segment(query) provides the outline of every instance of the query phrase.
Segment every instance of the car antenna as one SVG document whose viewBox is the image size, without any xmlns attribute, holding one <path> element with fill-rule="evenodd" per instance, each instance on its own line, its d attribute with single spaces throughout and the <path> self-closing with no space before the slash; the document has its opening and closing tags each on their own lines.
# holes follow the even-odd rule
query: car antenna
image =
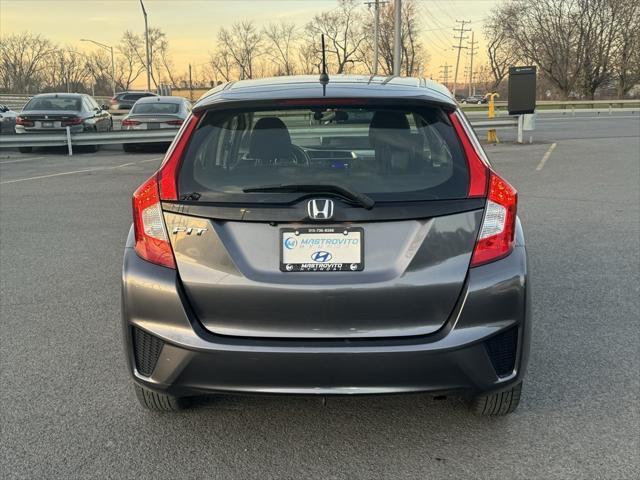
<svg viewBox="0 0 640 480">
<path fill-rule="evenodd" d="M 323 96 L 326 96 L 326 87 L 329 82 L 329 77 L 327 71 L 326 63 L 325 48 L 325 43 L 324 34 L 321 35 L 322 57 L 322 72 L 320 75 L 319 81 L 323 88 Z"/>
</svg>

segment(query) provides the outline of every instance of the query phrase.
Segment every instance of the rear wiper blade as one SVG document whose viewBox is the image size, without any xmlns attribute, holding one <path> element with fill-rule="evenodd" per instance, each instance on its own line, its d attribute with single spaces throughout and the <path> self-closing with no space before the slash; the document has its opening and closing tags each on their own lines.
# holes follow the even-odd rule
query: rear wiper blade
<svg viewBox="0 0 640 480">
<path fill-rule="evenodd" d="M 367 209 L 373 208 L 375 201 L 367 195 L 350 189 L 346 187 L 332 184 L 282 184 L 278 185 L 267 185 L 242 189 L 244 193 L 273 192 L 293 193 L 300 192 L 305 192 L 321 194 L 336 194 L 349 200 Z"/>
</svg>

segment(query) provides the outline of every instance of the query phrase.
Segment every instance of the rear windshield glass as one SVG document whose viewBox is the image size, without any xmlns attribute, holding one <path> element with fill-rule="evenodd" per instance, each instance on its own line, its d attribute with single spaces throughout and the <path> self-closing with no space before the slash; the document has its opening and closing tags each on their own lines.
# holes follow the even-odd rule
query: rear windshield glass
<svg viewBox="0 0 640 480">
<path fill-rule="evenodd" d="M 231 111 L 211 111 L 206 114 L 190 141 L 179 175 L 179 189 L 181 193 L 199 192 L 208 201 L 232 201 L 283 202 L 292 200 L 292 193 L 275 192 L 245 193 L 243 189 L 286 184 L 308 184 L 339 185 L 371 196 L 374 200 L 397 201 L 462 198 L 466 196 L 468 181 L 466 162 L 454 131 L 445 112 L 436 107 L 414 108 L 364 107 L 332 108 L 312 107 L 308 108 Z"/>
<path fill-rule="evenodd" d="M 134 93 L 132 94 L 125 94 L 123 98 L 123 99 L 128 100 L 137 100 L 141 98 L 146 97 L 153 96 L 152 94 L 144 93 Z"/>
<path fill-rule="evenodd" d="M 152 103 L 142 103 L 134 105 L 131 113 L 138 114 L 173 114 L 178 113 L 179 109 L 179 104 L 175 103 L 164 103 L 154 102 Z"/>
<path fill-rule="evenodd" d="M 29 101 L 23 110 L 64 110 L 81 111 L 81 102 L 80 98 L 58 97 L 43 97 L 39 98 L 34 98 Z"/>
</svg>

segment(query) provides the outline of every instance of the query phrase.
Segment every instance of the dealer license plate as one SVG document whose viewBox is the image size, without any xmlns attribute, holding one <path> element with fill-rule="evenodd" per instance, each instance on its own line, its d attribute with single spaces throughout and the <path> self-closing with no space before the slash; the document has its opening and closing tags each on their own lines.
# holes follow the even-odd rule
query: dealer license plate
<svg viewBox="0 0 640 480">
<path fill-rule="evenodd" d="M 362 271 L 364 267 L 364 233 L 362 227 L 322 227 L 281 229 L 280 262 L 280 269 L 284 272 L 312 272 L 335 271 Z"/>
</svg>

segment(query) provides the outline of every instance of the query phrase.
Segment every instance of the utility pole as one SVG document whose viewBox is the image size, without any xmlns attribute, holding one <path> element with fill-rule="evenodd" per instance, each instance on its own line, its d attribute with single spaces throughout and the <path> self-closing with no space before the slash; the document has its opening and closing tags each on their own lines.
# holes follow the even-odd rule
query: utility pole
<svg viewBox="0 0 640 480">
<path fill-rule="evenodd" d="M 145 36 L 146 58 L 147 84 L 147 91 L 151 91 L 151 59 L 149 43 L 149 37 L 148 22 L 147 13 L 142 0 L 140 2 L 144 18 L 145 26 Z"/>
<path fill-rule="evenodd" d="M 189 81 L 190 101 L 193 101 L 193 96 L 192 77 L 192 67 L 190 63 L 189 65 Z"/>
<path fill-rule="evenodd" d="M 387 1 L 374 0 L 376 1 L 370 1 L 365 3 L 370 9 L 373 4 L 374 8 L 374 37 L 373 50 L 372 67 L 372 71 L 373 75 L 377 75 L 378 71 L 379 43 L 379 19 L 380 5 L 388 3 Z"/>
<path fill-rule="evenodd" d="M 449 78 L 449 69 L 452 65 L 444 64 L 446 65 L 441 65 L 440 68 L 441 68 L 440 75 L 442 79 L 442 83 L 446 86 L 448 82 Z"/>
<path fill-rule="evenodd" d="M 456 20 L 456 23 L 460 23 L 462 27 L 452 29 L 456 32 L 459 32 L 459 36 L 454 36 L 454 38 L 459 40 L 459 45 L 453 45 L 453 49 L 454 48 L 458 50 L 456 63 L 454 75 L 454 80 L 452 92 L 454 97 L 455 98 L 460 57 L 461 50 L 468 48 L 462 46 L 463 40 L 468 38 L 464 36 L 464 32 L 472 31 L 469 29 L 465 29 L 465 24 L 470 24 L 470 21 L 462 21 Z"/>
<path fill-rule="evenodd" d="M 401 0 L 395 0 L 394 9 L 395 18 L 394 25 L 394 45 L 393 68 L 393 75 L 398 76 L 400 75 L 401 63 L 401 18 L 402 18 L 401 14 L 402 4 Z"/>
<path fill-rule="evenodd" d="M 474 40 L 474 33 L 472 30 L 471 35 L 471 42 L 469 42 L 470 61 L 469 76 L 469 96 L 475 94 L 474 82 L 473 77 L 474 79 L 473 68 L 473 62 L 474 54 L 478 47 L 476 46 L 478 42 Z"/>
</svg>

